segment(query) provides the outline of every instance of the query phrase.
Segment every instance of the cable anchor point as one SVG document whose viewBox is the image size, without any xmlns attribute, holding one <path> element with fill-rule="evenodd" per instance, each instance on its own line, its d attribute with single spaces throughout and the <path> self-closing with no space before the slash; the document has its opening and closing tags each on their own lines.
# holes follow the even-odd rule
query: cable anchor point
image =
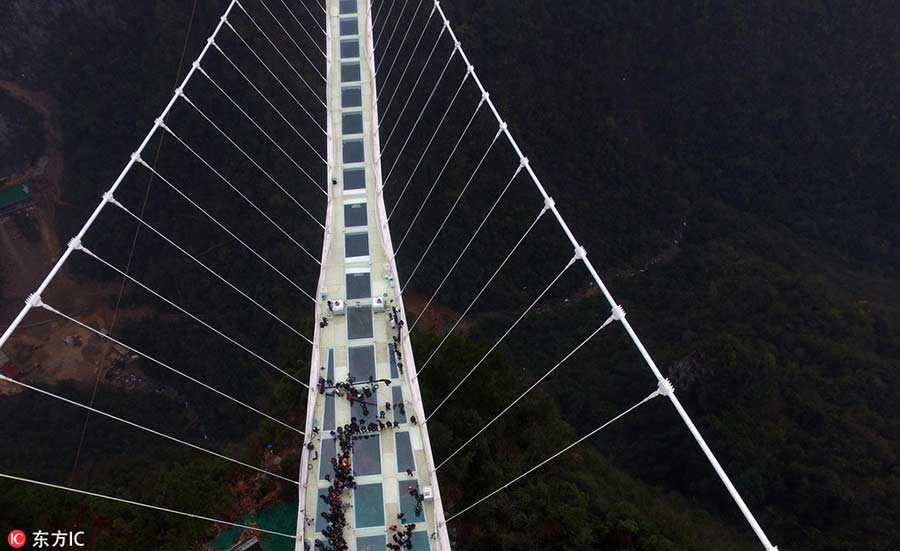
<svg viewBox="0 0 900 551">
<path fill-rule="evenodd" d="M 39 293 L 33 293 L 28 296 L 25 302 L 28 307 L 31 308 L 39 307 L 43 308 L 45 305 L 43 302 Z"/>
<path fill-rule="evenodd" d="M 542 213 L 551 210 L 555 207 L 555 201 L 552 197 L 548 196 L 545 199 L 544 204 L 544 208 L 542 209 Z"/>
<path fill-rule="evenodd" d="M 583 260 L 587 257 L 587 253 L 586 249 L 582 246 L 579 245 L 575 247 L 574 251 L 576 260 Z"/>
<path fill-rule="evenodd" d="M 668 379 L 663 379 L 658 382 L 658 387 L 657 391 L 660 395 L 664 396 L 668 396 L 673 395 L 675 391 L 674 387 Z"/>
<path fill-rule="evenodd" d="M 78 251 L 84 250 L 80 237 L 73 237 L 68 243 L 68 247 L 73 250 L 80 250 Z"/>
<path fill-rule="evenodd" d="M 626 316 L 626 312 L 621 305 L 615 305 L 612 310 L 612 318 L 620 322 L 624 320 Z"/>
</svg>

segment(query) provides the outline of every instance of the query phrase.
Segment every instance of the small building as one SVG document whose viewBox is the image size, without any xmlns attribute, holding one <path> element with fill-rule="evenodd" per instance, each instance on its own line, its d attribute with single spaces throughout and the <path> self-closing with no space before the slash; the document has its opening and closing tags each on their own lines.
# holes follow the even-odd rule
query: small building
<svg viewBox="0 0 900 551">
<path fill-rule="evenodd" d="M 231 548 L 230 551 L 263 551 L 261 544 L 256 537 L 253 537 L 246 541 L 247 542 L 240 543 Z"/>
</svg>

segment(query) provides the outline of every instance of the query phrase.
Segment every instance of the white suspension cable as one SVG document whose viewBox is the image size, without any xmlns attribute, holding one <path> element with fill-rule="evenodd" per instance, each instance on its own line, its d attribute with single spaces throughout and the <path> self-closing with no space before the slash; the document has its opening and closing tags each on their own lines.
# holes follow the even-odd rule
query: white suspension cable
<svg viewBox="0 0 900 551">
<path fill-rule="evenodd" d="M 299 78 L 320 102 L 324 104 L 324 102 L 319 94 L 315 90 L 278 48 L 261 27 L 257 24 L 255 20 L 243 6 L 238 1 L 238 5 L 258 31 L 272 47 L 272 48 L 290 68 L 295 75 Z M 324 77 L 319 74 L 320 78 L 324 81 Z"/>
<path fill-rule="evenodd" d="M 298 486 L 296 481 L 266 470 L 218 453 L 214 451 L 191 443 L 117 416 L 85 404 L 80 403 L 50 392 L 4 376 L 0 374 L 0 381 L 8 382 L 58 400 L 142 430 L 177 443 L 244 467 L 279 479 Z"/>
<path fill-rule="evenodd" d="M 384 31 L 387 30 L 388 21 L 390 21 L 392 12 L 394 14 L 394 5 L 398 0 L 393 0 L 385 18 L 384 22 L 381 26 L 381 30 L 378 32 L 378 36 L 375 37 L 374 51 L 378 51 L 378 46 L 381 42 L 381 40 L 384 36 Z M 406 7 L 406 3 L 402 6 Z M 394 26 L 396 27 L 396 23 Z"/>
<path fill-rule="evenodd" d="M 431 145 L 434 141 L 438 132 L 442 126 L 468 78 L 470 74 L 467 70 L 455 93 L 443 114 L 431 137 L 427 143 L 414 168 L 403 187 L 401 192 L 398 198 L 395 202 L 388 216 L 390 218 L 400 201 L 427 153 Z M 388 178 L 393 173 L 406 146 L 409 141 L 412 134 L 408 134 L 406 141 L 397 156 L 388 173 Z M 382 191 L 388 179 L 385 178 L 385 182 L 382 186 Z M 420 120 L 424 110 L 420 112 L 419 118 Z M 434 88 L 431 93 L 433 95 L 436 88 Z"/>
<path fill-rule="evenodd" d="M 397 29 L 401 21 L 409 0 L 405 0 L 399 15 L 396 20 L 387 44 L 384 49 L 385 55 L 380 58 L 375 69 L 375 74 L 377 74 L 388 53 Z M 374 47 L 377 52 L 378 42 L 377 40 Z"/>
<path fill-rule="evenodd" d="M 283 81 L 274 72 L 256 52 L 236 29 L 228 21 L 226 24 L 244 46 L 254 57 L 279 84 L 286 93 L 291 96 L 295 103 L 318 127 L 324 131 L 321 125 Z M 318 101 L 325 107 L 325 103 L 320 100 Z M 221 48 L 216 48 L 221 52 Z M 236 68 L 236 64 L 232 63 Z"/>
<path fill-rule="evenodd" d="M 417 324 L 434 300 L 456 267 L 499 204 L 523 168 L 523 164 L 520 164 L 510 178 L 507 183 L 477 227 L 468 241 L 451 266 L 414 321 L 409 328 L 409 332 L 412 332 Z M 407 279 L 405 287 L 409 285 L 409 279 Z M 425 258 L 423 253 L 422 258 Z M 421 263 L 421 257 L 419 262 Z"/>
<path fill-rule="evenodd" d="M 198 204 L 177 187 L 164 177 L 154 168 L 141 159 L 138 161 L 155 175 L 159 179 L 208 218 L 219 227 L 237 241 L 256 257 L 263 262 L 286 281 L 303 294 L 315 303 L 315 298 L 313 297 L 289 277 L 276 267 L 263 256 L 236 235 L 217 219 L 210 214 Z M 322 265 L 317 259 L 313 258 L 316 263 Z"/>
<path fill-rule="evenodd" d="M 291 8 L 287 4 L 284 0 L 280 0 L 285 9 L 290 13 L 292 17 L 303 30 L 306 35 L 310 38 L 311 42 L 319 49 L 320 53 L 324 56 L 326 55 L 317 42 L 311 35 L 308 31 L 306 27 L 295 14 Z M 313 19 L 322 32 L 325 33 L 325 31 L 313 15 Z M 303 2 L 298 2 L 303 5 L 307 12 L 312 16 L 312 14 L 308 9 Z"/>
<path fill-rule="evenodd" d="M 327 192 L 322 187 L 292 156 L 288 154 L 278 142 L 266 131 L 226 92 L 219 86 L 217 82 L 202 69 L 202 73 L 213 86 L 221 92 L 261 133 L 306 177 L 327 196 Z M 182 96 L 196 111 L 225 137 L 233 145 L 237 148 L 259 169 L 265 172 L 257 162 L 248 154 L 216 124 L 191 100 L 182 92 Z M 308 211 L 279 184 L 277 184 L 280 189 L 310 216 L 313 217 Z M 308 141 L 304 140 L 306 144 L 323 162 L 327 164 L 323 158 Z"/>
<path fill-rule="evenodd" d="M 379 129 L 383 120 L 383 116 L 387 114 L 407 73 L 414 55 L 420 45 L 432 16 L 430 15 L 417 42 L 397 83 L 390 96 L 385 108 L 381 112 L 379 119 Z M 432 57 L 446 29 L 442 27 L 435 41 L 414 85 L 409 94 L 412 95 L 416 89 L 422 76 Z M 455 54 L 455 48 L 451 55 L 451 59 Z M 382 90 L 387 89 L 383 85 Z"/>
<path fill-rule="evenodd" d="M 424 207 L 434 190 L 437 184 L 453 156 L 457 150 L 484 102 L 483 98 L 477 106 L 447 159 L 438 175 L 435 179 L 425 198 L 420 205 L 412 221 L 408 227 L 403 237 L 394 252 L 394 258 L 395 258 L 403 244 L 404 241 L 420 215 Z M 390 221 L 390 215 L 386 220 Z"/>
<path fill-rule="evenodd" d="M 250 79 L 224 51 L 220 49 L 218 45 L 214 43 L 214 47 L 257 93 L 302 140 L 307 140 L 302 134 L 286 117 Z M 324 129 L 312 116 L 309 112 L 304 109 L 304 111 L 310 118 L 315 125 L 324 133 L 326 133 Z"/>
<path fill-rule="evenodd" d="M 289 534 L 263 529 L 256 526 L 252 526 L 231 522 L 195 514 L 116 497 L 87 491 L 65 486 L 58 485 L 3 473 L 0 473 L 0 478 L 56 489 L 102 499 L 109 500 L 140 507 L 210 522 L 265 533 L 296 540 L 296 536 Z"/>
<path fill-rule="evenodd" d="M 550 369 L 524 392 L 519 394 L 512 402 L 457 449 L 443 460 L 434 470 L 439 469 L 457 454 L 465 448 L 495 422 L 498 420 L 527 395 L 559 367 L 615 319 L 614 315 L 610 315 L 605 322 L 583 340 L 564 357 Z"/>
<path fill-rule="evenodd" d="M 96 260 L 105 266 L 121 275 L 140 287 L 205 327 L 211 331 L 270 367 L 288 377 L 293 378 L 293 376 L 241 343 L 217 329 L 208 323 L 151 288 L 125 272 L 82 245 L 80 245 L 76 248 Z M 304 383 L 299 381 L 305 387 L 309 387 Z"/>
<path fill-rule="evenodd" d="M 494 491 L 446 519 L 446 523 L 450 521 L 474 507 L 478 505 L 532 473 L 571 449 L 584 441 L 588 439 L 630 413 L 647 402 L 660 395 L 662 391 L 658 390 L 652 393 L 623 412 L 561 450 Z"/>
<path fill-rule="evenodd" d="M 444 336 L 437 346 L 430 354 L 423 364 L 418 367 L 415 379 L 419 378 L 418 377 L 464 318 L 516 251 L 533 229 L 541 218 L 547 212 L 548 207 L 544 206 L 540 211 L 513 247 L 509 251 L 504 259 L 476 295 L 448 332 Z"/>
<path fill-rule="evenodd" d="M 435 233 L 410 274 L 406 279 L 400 293 L 407 288 L 417 271 L 425 257 L 431 249 L 464 195 L 485 161 L 500 135 L 502 129 L 497 132 L 481 158 L 472 172 L 466 183 L 461 190 L 453 204 Z M 521 163 L 516 172 L 516 176 L 523 165 Z"/>
<path fill-rule="evenodd" d="M 773 545 L 725 471 L 686 411 L 675 393 L 671 392 L 667 396 L 700 448 L 759 540 L 767 551 L 778 551 Z M 554 204 L 550 209 L 573 247 L 581 252 L 580 256 L 583 263 L 600 289 L 610 306 L 616 309 L 617 303 L 596 270 L 584 249 L 578 242 L 565 220 Z M 623 318 L 621 322 L 632 341 L 644 359 L 648 367 L 661 384 L 665 379 L 628 320 Z M 553 202 L 531 166 L 526 169 L 536 188 L 547 202 Z M 451 34 L 452 40 L 459 42 L 456 34 L 449 25 L 449 21 L 438 0 L 434 0 L 434 4 Z M 508 128 L 504 133 L 511 146 L 520 159 L 525 158 L 524 154 Z M 488 104 L 498 123 L 504 122 L 492 100 L 488 99 Z M 472 73 L 479 90 L 486 94 L 487 92 L 477 73 Z M 460 46 L 460 52 L 467 65 L 471 65 L 465 52 Z"/>
<path fill-rule="evenodd" d="M 409 35 L 409 33 L 422 6 L 423 0 L 419 0 L 416 8 L 410 20 L 410 25 L 407 27 L 402 39 L 396 51 L 390 66 L 388 74 L 382 80 L 382 85 L 386 85 L 395 64 Z M 426 24 L 430 20 L 436 9 L 433 7 Z M 376 77 L 378 72 L 376 67 Z"/>
<path fill-rule="evenodd" d="M 413 87 L 407 95 L 406 93 L 406 99 L 400 113 L 394 122 L 388 134 L 383 147 L 387 146 L 395 132 L 399 127 L 406 110 L 410 104 L 411 100 L 432 57 L 441 37 L 440 35 L 421 70 Z M 433 89 L 432 95 L 442 80 L 446 70 L 456 53 L 456 48 L 454 47 Z M 410 131 L 410 135 L 417 125 L 421 116 L 431 99 L 431 94 L 420 112 L 420 116 Z"/>
<path fill-rule="evenodd" d="M 295 46 L 301 54 L 310 64 L 324 81 L 325 77 L 316 65 L 316 63 L 311 59 L 309 57 L 298 43 L 269 8 L 264 0 L 258 0 L 259 2 L 284 33 Z M 314 40 L 314 44 L 319 50 L 324 58 L 325 53 Z"/>
<path fill-rule="evenodd" d="M 304 432 L 242 401 L 199 380 L 194 377 L 163 362 L 114 338 L 110 335 L 86 324 L 44 303 L 40 303 L 40 307 L 83 328 L 88 331 L 152 362 L 220 396 L 294 432 L 305 436 Z M 309 386 L 287 374 L 285 374 L 307 388 Z M 35 302 L 40 302 L 39 296 Z"/>
<path fill-rule="evenodd" d="M 570 267 L 574 264 L 578 257 L 574 256 L 526 309 L 506 331 L 494 344 L 457 384 L 451 391 L 426 418 L 425 422 L 429 421 L 475 371 L 493 351 L 497 348 L 519 323 L 545 295 Z M 409 334 L 407 331 L 407 339 Z"/>
<path fill-rule="evenodd" d="M 42 281 L 32 296 L 38 297 L 49 285 L 61 269 L 73 252 L 73 248 L 66 248 Z M 34 306 L 31 302 L 27 302 L 0 337 L 0 348 L 4 345 Z M 210 47 L 211 43 L 221 30 L 233 8 L 237 4 L 237 0 L 231 0 L 222 17 L 195 61 L 199 62 L 204 58 Z M 106 195 L 98 204 L 76 235 L 76 239 L 82 238 L 97 219 L 107 204 Z M 135 162 L 134 156 L 126 164 L 113 183 L 107 191 L 108 195 L 115 192 L 133 167 Z M 158 122 L 146 134 L 137 149 L 137 154 L 140 154 L 160 127 Z M 178 96 L 173 94 L 163 109 L 157 121 L 163 121 L 176 102 Z M 184 88 L 193 76 L 196 70 L 193 66 L 186 74 L 179 87 Z"/>
<path fill-rule="evenodd" d="M 172 130 L 166 126 L 164 129 L 181 144 L 188 150 L 220 179 L 241 197 L 261 215 L 265 218 L 289 240 L 296 246 L 303 251 L 309 254 L 303 246 L 259 207 L 209 163 L 183 140 Z"/>
<path fill-rule="evenodd" d="M 379 1 L 379 5 L 374 15 L 373 22 L 373 27 L 377 22 L 380 13 L 385 3 L 384 1 L 380 2 Z M 396 0 L 392 0 L 390 7 L 387 13 L 389 15 L 392 10 Z"/>
<path fill-rule="evenodd" d="M 220 275 L 179 245 L 148 223 L 133 213 L 126 207 L 113 198 L 108 201 L 117 206 L 145 227 L 150 230 L 172 246 L 177 249 L 197 264 L 262 310 L 275 320 L 295 334 L 312 344 L 312 341 L 302 333 L 273 313 L 230 282 Z"/>
</svg>

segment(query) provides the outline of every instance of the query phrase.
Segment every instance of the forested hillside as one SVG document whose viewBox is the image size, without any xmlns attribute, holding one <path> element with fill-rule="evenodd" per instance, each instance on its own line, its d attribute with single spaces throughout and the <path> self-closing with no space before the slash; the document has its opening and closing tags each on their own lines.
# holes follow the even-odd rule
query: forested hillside
<svg viewBox="0 0 900 551">
<path fill-rule="evenodd" d="M 689 2 L 445 0 L 442 5 L 506 121 L 600 272 L 775 544 L 794 551 L 897 551 L 900 541 L 900 221 L 898 78 L 900 74 L 900 8 L 893 2 Z M 751 550 L 760 547 L 671 407 L 660 398 L 509 491 L 454 521 L 454 536 L 462 549 Z M 56 215 L 63 244 L 85 220 L 171 94 L 193 3 L 157 0 L 139 3 L 115 1 L 100 20 L 68 3 L 50 49 L 39 72 L 11 66 L 60 102 L 66 157 L 63 198 Z M 295 488 L 266 482 L 246 491 L 247 473 L 107 421 L 92 421 L 77 470 L 73 466 L 84 414 L 22 394 L 0 397 L 1 438 L 23 444 L 2 460 L 3 471 L 238 521 L 258 494 L 295 502 Z M 597 336 L 530 396 L 441 472 L 441 487 L 448 510 L 459 510 L 653 391 L 656 384 L 622 329 L 614 324 Z M 609 309 L 577 265 L 430 424 L 437 458 L 448 455 L 607 318 Z M 139 363 L 157 388 L 130 391 L 100 383 L 96 404 L 291 477 L 296 475 L 300 439 L 191 386 L 147 361 Z M 246 357 L 210 342 L 208 332 L 131 285 L 120 305 L 151 313 L 122 323 L 114 333 L 300 426 L 306 394 Z M 553 222 L 546 220 L 420 379 L 427 407 L 442 399 L 572 254 Z M 43 527 L 86 525 L 98 549 L 189 549 L 210 542 L 216 529 L 205 524 L 3 482 L 0 487 L 0 519 Z M 309 347 L 220 287 L 145 229 L 137 242 L 132 273 L 248 342 L 257 342 L 272 360 L 300 376 L 308 372 Z M 145 218 L 169 230 L 300 328 L 312 327 L 312 303 L 260 268 L 156 179 Z M 168 138 L 159 166 L 225 219 L 241 223 L 255 245 L 312 289 L 318 269 L 239 204 L 204 167 Z M 520 179 L 504 212 L 474 245 L 436 300 L 445 311 L 460 313 L 541 204 L 528 182 Z M 249 189 L 299 240 L 320 248 L 321 233 L 220 141 L 220 136 L 183 106 L 173 111 L 175 127 Z M 486 207 L 474 205 L 462 211 L 410 289 L 429 297 Z M 114 210 L 89 243 L 120 267 L 128 261 L 136 224 Z M 480 142 L 462 155 L 423 219 L 438 220 L 452 202 L 480 148 Z M 189 94 L 234 134 L 252 133 L 200 78 Z M 186 52 L 190 61 L 216 23 L 225 2 L 199 0 Z M 440 166 L 429 166 L 415 182 L 395 224 L 403 230 Z M 77 281 L 117 283 L 116 274 L 81 256 L 66 273 Z M 119 200 L 140 211 L 150 178 L 143 170 L 128 179 Z M 417 358 L 427 358 L 448 326 L 439 322 L 416 331 Z M 263 142 L 253 152 L 278 178 L 295 173 Z M 480 182 L 502 187 L 515 163 L 486 165 Z M 421 241 L 399 255 L 401 275 L 409 274 L 427 242 Z M 92 400 L 90 384 L 48 385 L 72 399 Z M 321 207 L 318 192 L 295 179 L 297 196 Z M 490 139 L 496 128 L 483 124 L 471 141 Z M 284 135 L 303 164 L 316 161 Z M 410 154 L 397 167 L 405 175 L 417 160 Z M 447 124 L 450 130 L 466 124 L 462 113 Z M 449 129 L 438 145 L 453 145 Z M 220 62 L 210 74 L 226 75 Z"/>
</svg>

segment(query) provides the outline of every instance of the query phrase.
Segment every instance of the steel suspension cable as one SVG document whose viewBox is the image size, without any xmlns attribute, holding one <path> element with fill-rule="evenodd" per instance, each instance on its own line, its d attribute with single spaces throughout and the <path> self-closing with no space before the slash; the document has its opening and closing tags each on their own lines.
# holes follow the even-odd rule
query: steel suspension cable
<svg viewBox="0 0 900 551">
<path fill-rule="evenodd" d="M 155 169 L 141 159 L 138 161 L 180 196 L 202 213 L 219 227 L 243 246 L 250 252 L 286 281 L 303 294 L 315 302 L 315 298 L 307 292 L 295 282 L 276 267 L 263 256 L 241 239 L 207 211 L 188 196 L 180 189 L 163 176 Z M 318 259 L 312 258 L 316 263 L 321 265 Z"/>
<path fill-rule="evenodd" d="M 308 82 L 285 56 L 280 50 L 256 22 L 255 20 L 239 2 L 238 5 L 258 31 L 272 47 L 272 48 L 290 68 L 295 75 L 299 78 L 321 103 L 325 104 L 321 97 L 312 87 Z M 325 80 L 320 73 L 320 77 L 323 81 Z"/>
<path fill-rule="evenodd" d="M 323 80 L 325 77 L 319 70 L 314 61 L 312 61 L 299 44 L 270 9 L 264 0 L 258 0 L 259 2 L 288 38 L 295 46 L 301 54 L 310 64 Z M 314 44 L 320 51 L 323 57 L 325 56 L 325 52 L 314 41 Z"/>
<path fill-rule="evenodd" d="M 455 269 L 460 261 L 495 210 L 521 171 L 524 165 L 520 163 L 516 170 L 507 183 L 477 227 L 462 250 L 458 255 L 449 270 L 447 270 L 443 278 L 409 328 L 411 333 L 419 321 L 437 296 L 441 289 Z M 408 285 L 409 281 L 408 279 L 405 284 Z"/>
<path fill-rule="evenodd" d="M 418 367 L 415 379 L 419 376 L 467 314 L 496 277 L 536 225 L 541 218 L 549 209 L 545 206 L 537 215 L 529 226 L 510 250 L 504 259 L 489 278 L 450 329 L 431 353 L 422 365 Z"/>
<path fill-rule="evenodd" d="M 279 84 L 285 92 L 289 95 L 305 114 L 310 117 L 317 126 L 324 131 L 321 125 L 283 81 L 280 77 L 278 77 L 265 61 L 261 58 L 238 31 L 227 21 L 225 22 L 228 27 L 245 47 L 254 57 Z M 327 107 L 324 102 L 316 98 L 323 107 Z M 215 48 L 221 52 L 223 51 L 220 48 Z"/>
<path fill-rule="evenodd" d="M 397 29 L 402 19 L 405 9 L 408 4 L 409 0 L 405 0 L 389 37 L 388 42 L 384 49 L 385 55 L 379 59 L 374 72 L 377 74 L 386 57 L 388 54 L 389 50 Z M 374 45 L 375 50 L 377 51 L 378 45 L 377 41 Z M 380 42 L 381 35 L 379 39 Z"/>
<path fill-rule="evenodd" d="M 165 125 L 163 128 L 188 150 L 220 179 L 241 197 L 261 215 L 265 218 L 289 240 L 300 249 L 308 254 L 310 254 L 301 244 L 279 225 L 275 221 L 226 178 L 183 140 L 173 131 Z"/>
<path fill-rule="evenodd" d="M 27 478 L 1 473 L 0 478 L 56 489 L 88 496 L 103 499 L 182 516 L 199 520 L 270 534 L 296 540 L 296 535 L 293 535 L 242 524 L 230 522 L 222 520 L 168 508 L 148 504 L 131 500 L 54 484 Z"/>
<path fill-rule="evenodd" d="M 0 375 L 0 381 L 10 382 L 19 386 L 83 409 L 147 432 L 230 462 L 285 481 L 296 485 L 300 484 L 293 480 L 269 471 L 232 458 L 161 432 L 93 407 L 64 397 L 17 380 Z"/>
<path fill-rule="evenodd" d="M 270 134 L 231 97 L 206 71 L 201 68 L 200 71 L 215 88 L 228 99 L 230 103 L 242 113 L 279 151 L 315 185 L 325 194 L 328 195 L 321 186 L 315 180 Z M 224 135 L 228 136 L 206 115 L 182 91 L 181 97 L 189 103 L 212 125 Z M 318 156 L 323 163 L 327 163 L 320 153 L 305 139 L 303 139 L 304 143 Z M 237 146 L 233 139 L 228 138 L 230 142 Z M 242 153 L 250 159 L 250 157 L 242 149 Z"/>
<path fill-rule="evenodd" d="M 42 302 L 40 307 L 55 314 L 60 317 L 73 323 L 96 335 L 128 350 L 133 353 L 198 385 L 222 397 L 294 432 L 305 436 L 304 432 L 228 394 L 213 387 L 208 384 L 153 357 L 124 343 L 101 331 L 82 322 L 71 316 L 60 311 Z M 306 384 L 294 378 L 290 374 L 285 374 L 303 386 L 309 388 Z"/>
<path fill-rule="evenodd" d="M 135 278 L 133 276 L 125 274 L 125 272 L 82 245 L 76 248 L 105 266 L 121 275 L 175 309 L 189 317 L 206 328 L 252 356 L 258 360 L 286 376 L 291 377 L 291 375 L 273 363 L 239 342 L 187 310 Z"/>
<path fill-rule="evenodd" d="M 526 390 L 520 394 L 505 408 L 439 464 L 435 468 L 435 470 L 439 469 L 457 454 L 465 448 L 488 428 L 498 420 L 542 382 L 559 367 L 615 319 L 615 314 L 611 316 L 567 354 Z"/>
<path fill-rule="evenodd" d="M 381 30 L 376 32 L 379 34 L 375 38 L 375 42 L 373 45 L 373 53 L 378 50 L 378 46 L 381 42 L 381 40 L 384 36 L 384 31 L 387 30 L 388 21 L 390 21 L 392 12 L 394 14 L 394 6 L 397 2 L 397 0 L 392 0 L 390 9 L 389 7 L 384 21 L 381 26 Z"/>
<path fill-rule="evenodd" d="M 322 49 L 318 44 L 318 43 L 309 32 L 306 27 L 295 14 L 287 4 L 284 0 L 279 0 L 284 7 L 295 21 L 301 28 L 314 45 L 315 45 L 322 55 L 327 57 L 326 53 Z M 320 26 L 320 30 L 324 33 L 325 31 Z M 318 21 L 315 22 L 318 24 Z"/>
<path fill-rule="evenodd" d="M 401 292 L 407 288 L 422 262 L 429 252 L 449 220 L 464 195 L 485 161 L 500 135 L 502 131 L 502 128 L 496 134 L 479 161 L 448 212 L 435 233 L 410 274 L 405 281 Z M 516 176 L 524 165 L 520 163 L 515 174 Z M 512 184 L 512 179 L 508 182 Z M 402 245 L 402 239 L 400 244 Z"/>
<path fill-rule="evenodd" d="M 393 90 L 385 107 L 380 113 L 379 118 L 379 129 L 384 118 L 391 106 L 410 66 L 414 55 L 418 48 L 424 36 L 428 23 L 431 19 L 430 15 L 426 24 L 402 73 L 401 74 L 397 83 Z M 444 26 L 441 29 L 420 72 L 414 85 L 409 94 L 413 94 L 417 87 L 421 78 L 446 30 Z M 452 58 L 456 53 L 455 47 L 450 57 Z M 382 90 L 387 89 L 384 86 Z"/>
<path fill-rule="evenodd" d="M 301 133 L 271 101 L 252 81 L 226 53 L 220 49 L 218 45 L 214 43 L 214 47 L 222 56 L 242 77 L 257 93 L 301 139 L 305 140 Z M 309 116 L 312 121 L 322 132 L 327 134 L 324 129 L 312 116 L 309 112 L 304 109 L 304 112 Z"/>
<path fill-rule="evenodd" d="M 416 9 L 411 17 L 410 24 L 407 28 L 391 62 L 388 73 L 382 80 L 382 85 L 386 85 L 387 82 L 406 41 L 409 36 L 409 33 L 422 6 L 423 0 L 419 0 Z M 427 22 L 430 22 L 431 18 L 436 11 L 436 7 L 433 7 L 426 22 L 426 28 L 427 26 Z M 378 72 L 376 67 L 376 77 Z M 424 27 L 423 29 L 423 35 L 424 33 Z"/>
<path fill-rule="evenodd" d="M 380 13 L 382 9 L 385 4 L 385 1 L 380 1 L 378 7 L 375 12 L 373 19 L 373 27 L 377 22 Z M 387 13 L 389 15 L 390 11 L 392 11 L 393 6 L 396 1 L 397 0 L 393 0 Z"/>
<path fill-rule="evenodd" d="M 299 0 L 298 3 L 301 4 L 306 11 L 310 16 L 324 35 L 326 32 L 324 28 L 313 13 L 309 9 L 304 0 Z M 318 6 L 321 8 L 321 5 Z"/>
<path fill-rule="evenodd" d="M 142 220 L 115 199 L 111 198 L 109 202 L 118 207 L 141 224 L 149 229 L 158 236 L 217 278 L 246 299 L 251 302 L 275 320 L 295 334 L 308 342 L 308 343 L 313 344 L 311 340 L 302 333 L 255 300 L 215 271 L 210 268 L 196 257 L 147 222 Z"/>
<path fill-rule="evenodd" d="M 419 158 L 413 170 L 405 183 L 399 196 L 392 207 L 388 216 L 388 220 L 398 205 L 418 169 L 447 117 L 465 83 L 469 77 L 470 74 L 467 70 L 455 93 L 443 114 L 440 120 L 426 146 Z M 401 155 L 406 145 L 404 144 L 389 172 L 388 177 L 392 174 L 398 163 Z M 387 177 L 382 185 L 382 190 L 387 182 Z M 407 136 L 407 144 L 410 139 L 411 134 Z M 420 112 L 420 118 L 424 111 Z"/>
<path fill-rule="evenodd" d="M 484 103 L 483 98 L 478 104 L 464 129 L 456 143 L 438 175 L 435 179 L 425 198 L 420 205 L 412 221 L 408 227 L 403 237 L 394 252 L 394 258 L 397 255 L 405 240 L 418 218 L 453 156 L 459 147 L 463 139 L 467 133 L 471 125 Z M 390 220 L 390 215 L 387 219 Z"/>
<path fill-rule="evenodd" d="M 611 425 L 644 404 L 656 397 L 663 394 L 666 391 L 656 390 L 618 415 L 592 431 L 538 464 L 482 498 L 458 512 L 447 518 L 445 522 L 449 522 L 464 513 L 487 500 L 558 457 Z"/>
<path fill-rule="evenodd" d="M 519 323 L 534 307 L 574 263 L 579 259 L 577 255 L 571 259 L 538 296 L 520 315 L 515 321 L 458 383 L 451 391 L 425 419 L 427 423 L 440 409 L 477 369 L 487 358 L 505 339 Z"/>
<path fill-rule="evenodd" d="M 440 40 L 441 36 L 439 36 L 419 74 L 413 87 L 407 95 L 406 93 L 406 99 L 399 115 L 398 115 L 391 128 L 384 143 L 384 147 L 387 146 L 395 132 L 399 127 L 406 110 L 409 106 L 412 98 L 420 83 L 428 64 L 432 57 Z M 424 105 L 416 122 L 410 131 L 410 135 L 417 125 L 433 94 L 442 80 L 445 72 L 451 61 L 456 54 L 457 49 L 455 47 L 451 53 L 429 97 Z"/>
</svg>

